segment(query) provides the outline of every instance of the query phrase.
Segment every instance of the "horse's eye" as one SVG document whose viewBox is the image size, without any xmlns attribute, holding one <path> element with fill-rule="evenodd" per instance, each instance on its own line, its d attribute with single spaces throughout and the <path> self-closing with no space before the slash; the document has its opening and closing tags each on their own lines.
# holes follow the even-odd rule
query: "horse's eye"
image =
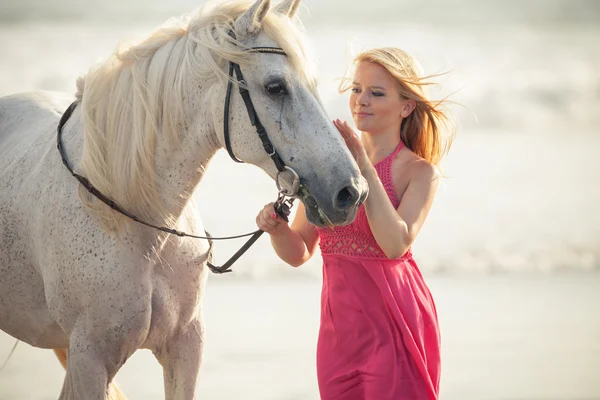
<svg viewBox="0 0 600 400">
<path fill-rule="evenodd" d="M 283 84 L 279 83 L 273 83 L 266 85 L 266 89 L 270 95 L 287 95 L 288 93 L 287 89 L 286 88 Z"/>
</svg>

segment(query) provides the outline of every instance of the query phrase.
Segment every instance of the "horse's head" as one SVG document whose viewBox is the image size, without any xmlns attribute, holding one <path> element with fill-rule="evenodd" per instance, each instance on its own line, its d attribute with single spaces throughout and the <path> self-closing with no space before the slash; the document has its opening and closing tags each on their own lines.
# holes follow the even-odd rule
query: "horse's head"
<svg viewBox="0 0 600 400">
<path fill-rule="evenodd" d="M 317 93 L 315 80 L 311 74 L 302 39 L 291 21 L 301 0 L 286 0 L 270 11 L 270 0 L 258 0 L 252 5 L 230 10 L 230 21 L 211 26 L 211 39 L 225 47 L 229 46 L 229 52 L 211 49 L 219 55 L 214 59 L 226 76 L 232 62 L 239 65 L 254 109 L 283 164 L 295 170 L 300 178 L 299 197 L 305 205 L 308 220 L 318 226 L 347 224 L 353 220 L 360 205 L 367 197 L 368 187 L 348 149 L 326 113 Z M 226 140 L 230 141 L 231 153 L 240 160 L 258 166 L 273 178 L 277 177 L 278 169 L 271 156 L 267 154 L 256 128 L 252 126 L 247 107 L 238 90 L 238 78 L 233 71 L 231 95 L 227 100 L 227 83 L 225 79 L 215 80 L 209 90 L 216 138 L 222 147 L 226 147 Z M 281 48 L 285 54 L 247 51 L 254 48 Z M 281 174 L 284 187 L 289 185 L 293 174 L 288 171 Z"/>
</svg>

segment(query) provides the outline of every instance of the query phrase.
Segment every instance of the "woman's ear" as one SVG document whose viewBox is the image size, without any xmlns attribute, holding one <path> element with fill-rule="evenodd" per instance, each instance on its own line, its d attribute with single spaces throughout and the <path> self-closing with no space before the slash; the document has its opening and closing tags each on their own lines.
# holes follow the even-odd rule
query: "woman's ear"
<svg viewBox="0 0 600 400">
<path fill-rule="evenodd" d="M 402 118 L 406 118 L 413 112 L 416 107 L 416 101 L 412 99 L 404 100 L 404 104 L 401 111 L 401 116 Z"/>
</svg>

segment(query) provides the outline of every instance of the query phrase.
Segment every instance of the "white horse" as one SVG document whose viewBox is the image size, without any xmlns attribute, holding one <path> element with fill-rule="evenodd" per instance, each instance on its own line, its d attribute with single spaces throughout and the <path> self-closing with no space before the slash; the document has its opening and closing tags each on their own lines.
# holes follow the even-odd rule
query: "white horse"
<svg viewBox="0 0 600 400">
<path fill-rule="evenodd" d="M 320 104 L 301 34 L 292 21 L 300 0 L 286 0 L 271 11 L 270 0 L 257 0 L 252 4 L 236 2 L 204 6 L 195 16 L 163 26 L 144 41 L 119 48 L 108 60 L 94 67 L 78 81 L 77 104 L 62 130 L 63 149 L 71 166 L 103 194 L 145 222 L 203 236 L 204 230 L 191 197 L 214 153 L 225 146 L 224 113 L 229 61 L 240 65 L 256 112 L 283 162 L 298 173 L 303 189 L 300 194 L 309 220 L 317 225 L 350 223 L 368 190 L 351 155 Z M 209 242 L 170 234 L 140 224 L 111 209 L 80 185 L 64 166 L 55 144 L 58 120 L 73 98 L 53 93 L 31 93 L 0 98 L 0 329 L 18 339 L 40 348 L 69 349 L 61 399 L 105 399 L 112 394 L 111 381 L 124 362 L 139 348 L 151 349 L 163 368 L 166 399 L 194 399 L 202 356 L 203 330 L 201 303 L 206 277 Z M 257 166 L 274 178 L 277 170 L 250 121 L 240 94 L 233 90 L 229 112 L 231 149 L 239 159 Z M 280 47 L 287 55 L 247 51 L 257 47 Z"/>
</svg>

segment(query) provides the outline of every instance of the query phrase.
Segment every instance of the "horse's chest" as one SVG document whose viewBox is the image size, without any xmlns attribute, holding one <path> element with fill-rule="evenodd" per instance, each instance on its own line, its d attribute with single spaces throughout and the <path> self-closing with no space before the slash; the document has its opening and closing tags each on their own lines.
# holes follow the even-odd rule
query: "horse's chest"
<svg viewBox="0 0 600 400">
<path fill-rule="evenodd" d="M 199 257 L 195 256 L 189 257 L 184 253 L 172 259 L 166 259 L 154 266 L 152 278 L 153 285 L 151 304 L 152 312 L 150 332 L 150 341 L 154 337 L 162 337 L 167 336 L 179 326 L 200 317 L 200 306 L 206 280 L 206 269 L 204 264 L 206 256 Z"/>
</svg>

